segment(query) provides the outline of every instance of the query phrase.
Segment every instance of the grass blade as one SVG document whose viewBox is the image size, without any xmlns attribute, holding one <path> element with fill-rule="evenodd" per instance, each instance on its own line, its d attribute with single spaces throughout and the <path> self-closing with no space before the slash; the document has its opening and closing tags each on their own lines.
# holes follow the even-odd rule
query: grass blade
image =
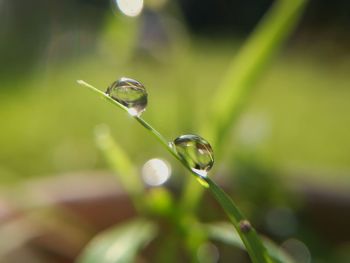
<svg viewBox="0 0 350 263">
<path fill-rule="evenodd" d="M 249 222 L 243 215 L 230 197 L 213 181 L 209 177 L 205 177 L 204 180 L 208 183 L 210 192 L 212 193 L 214 197 L 223 209 L 227 215 L 240 237 L 252 261 L 261 263 L 264 262 L 273 262 L 270 257 L 260 238 L 253 227 Z"/>
<path fill-rule="evenodd" d="M 77 263 L 124 263 L 135 262 L 135 257 L 138 251 L 153 239 L 156 233 L 156 229 L 155 225 L 148 221 L 138 219 L 123 225 L 119 225 L 98 235 L 89 243 L 80 256 L 77 261 Z"/>
<path fill-rule="evenodd" d="M 96 141 L 98 146 L 111 167 L 118 177 L 123 187 L 128 193 L 128 194 L 136 199 L 138 195 L 142 194 L 144 189 L 143 184 L 133 164 L 121 147 L 113 140 L 110 134 L 108 127 L 104 125 L 101 125 L 96 128 Z"/>
<path fill-rule="evenodd" d="M 207 184 L 207 187 L 224 210 L 240 236 L 251 258 L 253 263 L 269 263 L 273 262 L 270 258 L 265 248 L 253 227 L 249 226 L 249 231 L 245 228 L 242 227 L 242 222 L 246 222 L 242 214 L 233 202 L 221 188 L 217 185 L 208 177 L 201 177 L 201 181 Z M 177 153 L 164 137 L 142 118 L 137 116 L 133 116 L 136 120 L 150 132 L 175 158 L 181 162 L 186 169 L 198 179 L 200 179 L 199 175 L 193 172 L 191 168 L 187 164 Z M 84 81 L 78 81 L 78 83 L 89 88 L 93 91 L 124 110 L 128 112 L 127 108 L 115 101 L 107 95 Z"/>
<path fill-rule="evenodd" d="M 273 55 L 279 47 L 292 31 L 297 23 L 307 0 L 275 0 L 274 4 L 248 40 L 243 46 L 237 57 L 234 58 L 228 70 L 221 86 L 220 86 L 212 103 L 212 121 L 216 124 L 212 125 L 213 129 L 209 133 L 209 137 L 217 151 L 220 151 L 222 144 L 225 140 L 230 128 L 235 122 L 241 110 L 246 103 L 252 88 L 256 80 L 260 76 Z"/>
<path fill-rule="evenodd" d="M 246 249 L 240 238 L 238 234 L 233 227 L 229 224 L 225 222 L 218 222 L 220 223 L 209 224 L 203 226 L 207 234 L 211 239 L 223 242 L 223 243 L 231 245 L 242 249 Z M 276 262 L 281 263 L 296 263 L 286 253 L 271 241 L 267 239 L 264 239 L 263 242 L 269 254 Z"/>
</svg>

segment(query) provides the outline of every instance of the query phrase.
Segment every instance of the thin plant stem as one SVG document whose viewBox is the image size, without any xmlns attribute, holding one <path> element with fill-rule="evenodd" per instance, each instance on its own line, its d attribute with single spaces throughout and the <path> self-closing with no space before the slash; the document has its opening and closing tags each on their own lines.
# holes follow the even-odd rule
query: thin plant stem
<svg viewBox="0 0 350 263">
<path fill-rule="evenodd" d="M 220 205 L 227 215 L 240 237 L 243 242 L 250 257 L 253 262 L 267 262 L 271 263 L 273 261 L 267 251 L 256 231 L 248 220 L 246 220 L 243 214 L 235 204 L 231 198 L 211 179 L 209 177 L 205 177 L 204 180 L 208 183 L 210 192 L 214 197 Z"/>
<path fill-rule="evenodd" d="M 226 213 L 240 236 L 253 263 L 271 263 L 273 262 L 267 252 L 260 238 L 254 229 L 250 224 L 248 220 L 246 220 L 241 212 L 230 198 L 216 183 L 206 176 L 201 176 L 194 172 L 182 158 L 177 153 L 174 149 L 162 135 L 148 123 L 145 120 L 138 116 L 133 116 L 136 120 L 152 134 L 177 160 L 181 162 L 186 169 L 198 179 L 206 183 L 208 189 Z M 123 110 L 129 113 L 128 108 L 127 108 L 113 99 L 103 92 L 82 80 L 77 80 L 78 84 L 87 87 L 92 91 L 96 93 Z"/>
<path fill-rule="evenodd" d="M 154 138 L 164 146 L 171 155 L 172 155 L 185 166 L 191 173 L 192 171 L 187 165 L 185 161 L 181 158 L 178 155 L 174 149 L 171 145 L 171 143 L 167 140 L 155 129 L 147 122 L 139 116 L 130 114 L 128 108 L 116 101 L 108 95 L 102 91 L 96 88 L 90 84 L 82 80 L 77 80 L 77 83 L 88 88 L 95 93 L 96 93 L 101 96 L 101 97 L 114 105 L 118 106 L 121 109 L 126 112 L 138 122 L 152 134 Z"/>
</svg>

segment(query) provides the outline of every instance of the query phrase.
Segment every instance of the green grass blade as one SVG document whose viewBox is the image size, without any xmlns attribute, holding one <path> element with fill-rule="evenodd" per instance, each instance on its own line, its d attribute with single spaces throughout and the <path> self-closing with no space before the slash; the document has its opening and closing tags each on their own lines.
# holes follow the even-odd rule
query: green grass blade
<svg viewBox="0 0 350 263">
<path fill-rule="evenodd" d="M 243 243 L 238 234 L 232 226 L 232 225 L 225 222 L 218 222 L 220 223 L 208 224 L 203 226 L 208 237 L 214 240 L 222 242 L 226 244 L 234 246 L 245 250 L 245 247 Z M 267 239 L 264 239 L 263 242 L 269 254 L 275 262 L 282 263 L 296 263 L 284 251 L 271 241 Z"/>
<path fill-rule="evenodd" d="M 168 151 L 170 153 L 177 159 L 183 162 L 177 155 L 175 151 L 170 147 L 169 146 L 169 142 L 156 130 L 148 123 L 145 120 L 138 116 L 130 115 L 132 117 L 151 133 L 155 139 L 163 145 Z M 84 81 L 82 80 L 77 80 L 77 83 L 82 86 L 84 86 L 88 88 L 93 92 L 97 94 L 101 97 L 106 100 L 110 103 L 118 107 L 129 114 L 130 114 L 128 108 L 113 99 L 105 93 Z"/>
<path fill-rule="evenodd" d="M 153 136 L 157 138 L 160 143 L 178 160 L 182 163 L 184 167 L 194 175 L 197 179 L 201 178 L 202 184 L 206 186 L 213 195 L 224 210 L 233 224 L 240 236 L 251 258 L 253 263 L 268 263 L 273 262 L 270 258 L 268 254 L 259 237 L 255 231 L 251 226 L 248 232 L 246 229 L 241 227 L 241 225 L 245 220 L 242 214 L 233 202 L 222 189 L 218 186 L 208 177 L 200 177 L 198 174 L 194 173 L 184 160 L 182 159 L 164 137 L 149 124 L 144 120 L 140 117 L 134 116 L 135 119 L 150 132 Z M 78 83 L 89 88 L 91 90 L 107 99 L 109 101 L 128 112 L 127 108 L 115 101 L 107 95 L 101 91 L 95 88 L 89 84 L 83 81 L 78 81 Z"/>
<path fill-rule="evenodd" d="M 156 231 L 156 226 L 149 221 L 138 219 L 123 225 L 119 225 L 103 232 L 95 237 L 87 246 L 79 257 L 76 263 L 124 263 L 135 262 L 135 257 L 138 251 L 146 245 L 155 237 Z"/>
<path fill-rule="evenodd" d="M 215 123 L 210 127 L 214 128 L 209 132 L 209 137 L 217 151 L 220 151 L 222 144 L 226 139 L 230 128 L 236 121 L 239 114 L 246 103 L 252 88 L 256 80 L 262 73 L 272 56 L 290 34 L 296 25 L 305 5 L 306 0 L 276 0 L 274 4 L 271 8 L 248 40 L 243 46 L 240 52 L 233 60 L 228 70 L 221 86 L 220 86 L 212 103 L 212 109 L 213 115 L 211 120 Z"/>
<path fill-rule="evenodd" d="M 253 227 L 240 211 L 229 196 L 213 181 L 209 177 L 205 177 L 204 180 L 208 183 L 209 187 L 208 189 L 213 195 L 225 212 L 239 235 L 253 263 L 254 262 L 273 262 L 270 257 L 260 238 Z"/>
<path fill-rule="evenodd" d="M 104 125 L 101 125 L 96 128 L 96 141 L 97 145 L 103 154 L 109 165 L 113 170 L 118 178 L 123 187 L 128 193 L 132 197 L 137 200 L 137 196 L 143 193 L 144 187 L 139 175 L 138 174 L 136 169 L 126 153 L 123 150 L 113 139 L 110 134 L 108 127 Z"/>
</svg>

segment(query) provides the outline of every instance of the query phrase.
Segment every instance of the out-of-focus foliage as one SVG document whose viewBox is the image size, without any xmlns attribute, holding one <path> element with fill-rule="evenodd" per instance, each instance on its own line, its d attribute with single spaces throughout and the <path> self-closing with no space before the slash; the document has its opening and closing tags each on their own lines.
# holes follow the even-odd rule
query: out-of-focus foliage
<svg viewBox="0 0 350 263">
<path fill-rule="evenodd" d="M 156 226 L 145 220 L 138 219 L 138 220 L 122 225 L 118 226 L 111 230 L 106 231 L 106 233 L 102 233 L 94 238 L 88 246 L 86 252 L 79 258 L 77 262 L 82 263 L 94 263 L 98 262 L 113 263 L 122 263 L 135 262 L 138 250 L 142 249 L 146 244 L 152 240 L 156 231 Z"/>
<path fill-rule="evenodd" d="M 27 228 L 26 208 L 35 214 L 37 208 L 52 198 L 48 193 L 43 194 L 34 187 L 31 196 L 22 190 L 21 185 L 33 179 L 40 180 L 62 174 L 87 171 L 101 175 L 94 171 L 108 169 L 94 142 L 93 132 L 97 124 L 104 123 L 109 126 L 113 136 L 131 158 L 134 166 L 139 168 L 147 160 L 155 157 L 168 158 L 167 154 L 141 127 L 109 105 L 98 100 L 75 84 L 75 79 L 86 79 L 102 90 L 121 76 L 132 77 L 144 83 L 149 93 L 149 106 L 143 116 L 168 138 L 174 138 L 183 133 L 197 133 L 200 126 L 212 126 L 208 120 L 210 104 L 233 55 L 237 53 L 243 41 L 241 32 L 248 33 L 269 3 L 262 1 L 254 5 L 249 2 L 237 4 L 235 12 L 247 19 L 232 16 L 224 22 L 223 32 L 207 25 L 222 13 L 203 18 L 202 29 L 195 27 L 185 28 L 188 12 L 197 1 L 182 1 L 184 20 L 173 2 L 154 0 L 156 8 L 148 0 L 145 12 L 138 18 L 123 17 L 117 9 L 113 12 L 109 2 L 92 0 L 80 1 L 52 1 L 34 0 L 29 2 L 0 0 L 0 120 L 0 180 L 1 186 L 0 215 L 4 244 L 10 235 L 15 244 L 25 245 L 42 234 Z M 347 39 L 348 18 L 344 16 L 348 3 L 319 1 L 311 1 L 302 25 L 289 43 L 273 60 L 262 77 L 258 79 L 256 89 L 225 144 L 231 150 L 218 168 L 218 179 L 258 229 L 270 236 L 291 254 L 296 253 L 304 256 L 300 262 L 306 262 L 310 258 L 318 262 L 347 262 L 349 257 L 349 197 L 350 143 L 348 131 L 350 127 L 349 81 L 350 56 Z M 153 216 L 161 217 L 160 223 L 167 239 L 156 240 L 154 244 L 164 249 L 159 258 L 187 258 L 176 253 L 183 250 L 184 233 L 180 222 L 176 231 L 169 230 L 169 220 L 175 220 L 177 211 L 168 210 L 177 203 L 183 180 L 183 170 L 173 163 L 173 175 L 164 188 L 147 189 L 145 202 Z M 78 205 L 74 207 L 83 214 L 83 221 L 104 215 L 101 211 L 115 211 L 113 206 L 106 206 L 107 201 L 96 194 L 84 177 L 69 194 L 63 190 L 72 189 L 65 186 L 60 190 L 63 201 L 72 202 L 79 192 L 90 193 L 91 206 Z M 206 195 L 198 210 L 202 221 L 223 220 L 221 212 Z M 237 262 L 244 261 L 246 256 L 228 246 L 216 243 L 212 248 L 218 247 L 222 261 L 234 255 Z M 184 218 L 185 223 L 192 225 L 195 233 L 187 242 L 197 244 L 204 239 L 192 218 Z M 11 196 L 19 196 L 33 205 L 28 209 Z M 38 254 L 25 250 L 23 255 L 32 263 Z M 25 229 L 10 223 L 13 218 L 18 222 L 25 222 Z M 210 8 L 210 13 L 229 8 L 223 6 Z M 51 253 L 50 247 L 44 247 L 44 259 Z M 191 34 L 190 28 L 201 31 L 200 35 Z M 239 18 L 240 28 L 230 24 Z M 254 6 L 256 10 L 240 8 L 245 5 Z M 146 31 L 150 28 L 158 28 L 160 32 Z M 101 189 L 110 195 L 105 183 Z M 148 27 L 151 20 L 157 27 Z M 322 19 L 329 14 L 333 19 Z M 232 30 L 238 34 L 227 35 Z M 131 205 L 124 200 L 120 204 Z M 69 220 L 61 220 L 69 225 Z"/>
<path fill-rule="evenodd" d="M 41 66 L 40 72 L 15 84 L 5 83 L 4 90 L 1 95 L 0 115 L 2 120 L 0 158 L 1 180 L 6 181 L 21 177 L 37 176 L 57 172 L 101 167 L 101 163 L 92 139 L 92 131 L 97 123 L 108 123 L 122 144 L 127 147 L 136 160 L 143 160 L 142 152 L 149 152 L 149 156 L 159 153 L 158 146 L 152 146 L 153 142 L 145 139 L 144 131 L 134 124 L 127 125 L 122 129 L 118 128 L 125 118 L 121 113 L 111 111 L 108 105 L 101 105 L 73 83 L 76 78 L 90 79 L 93 84 L 103 89 L 121 75 L 136 76 L 143 81 L 152 96 L 145 116 L 170 138 L 178 136 L 178 131 L 196 132 L 196 126 L 202 125 L 208 110 L 205 105 L 211 101 L 211 95 L 218 84 L 218 78 L 229 62 L 227 54 L 234 49 L 227 42 L 215 43 L 216 49 L 212 49 L 210 40 L 203 40 L 192 43 L 195 48 L 174 56 L 172 62 L 156 63 L 141 59 L 134 60 L 122 66 L 112 56 L 93 56 L 81 62 L 59 67 Z M 245 148 L 255 151 L 264 160 L 275 163 L 282 168 L 289 168 L 293 170 L 321 170 L 320 175 L 327 176 L 328 172 L 334 170 L 333 180 L 342 175 L 350 162 L 349 158 L 350 141 L 346 139 L 349 121 L 349 92 L 347 88 L 349 63 L 345 54 L 336 61 L 329 61 L 321 51 L 294 49 L 282 53 L 260 81 L 251 102 L 243 113 L 235 133 L 232 149 Z M 165 106 L 168 110 L 162 111 Z"/>
</svg>

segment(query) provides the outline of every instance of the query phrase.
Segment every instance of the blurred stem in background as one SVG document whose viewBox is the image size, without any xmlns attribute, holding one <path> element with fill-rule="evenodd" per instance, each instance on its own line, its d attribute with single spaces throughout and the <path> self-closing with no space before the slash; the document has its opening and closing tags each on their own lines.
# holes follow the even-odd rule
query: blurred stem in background
<svg viewBox="0 0 350 263">
<path fill-rule="evenodd" d="M 118 176 L 117 176 L 121 184 L 124 188 L 128 195 L 132 200 L 135 207 L 139 210 L 143 209 L 142 208 L 140 203 L 141 197 L 144 193 L 144 189 L 143 185 L 138 176 L 137 170 L 127 155 L 119 145 L 111 138 L 108 126 L 100 124 L 95 130 L 96 137 L 96 141 L 97 145 L 103 154 L 109 165 Z"/>
<path fill-rule="evenodd" d="M 202 133 L 213 145 L 217 161 L 221 158 L 224 149 L 223 142 L 228 141 L 228 135 L 232 127 L 236 122 L 241 112 L 248 100 L 256 81 L 261 75 L 272 57 L 279 48 L 293 31 L 297 24 L 306 4 L 307 0 L 276 0 L 274 4 L 264 17 L 255 30 L 241 49 L 237 56 L 235 56 L 212 102 L 211 117 L 202 128 Z M 189 182 L 184 183 L 186 187 L 183 194 L 183 207 L 191 211 L 196 207 L 202 195 L 203 189 L 189 176 Z M 208 121 L 213 125 L 207 125 Z"/>
</svg>

